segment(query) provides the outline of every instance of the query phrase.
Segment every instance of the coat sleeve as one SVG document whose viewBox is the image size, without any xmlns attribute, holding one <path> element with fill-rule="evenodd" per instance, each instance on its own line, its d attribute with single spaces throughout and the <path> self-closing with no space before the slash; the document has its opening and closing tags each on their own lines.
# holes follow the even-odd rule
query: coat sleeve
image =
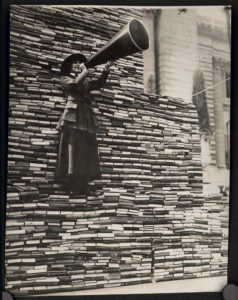
<svg viewBox="0 0 238 300">
<path fill-rule="evenodd" d="M 63 90 L 68 92 L 76 88 L 76 84 L 75 79 L 68 76 L 62 76 L 61 79 L 61 85 L 63 89 Z"/>
<path fill-rule="evenodd" d="M 104 70 L 101 75 L 97 80 L 93 80 L 89 82 L 87 88 L 88 92 L 90 92 L 90 91 L 99 89 L 104 86 L 107 80 L 109 72 L 109 70 L 107 71 Z"/>
</svg>

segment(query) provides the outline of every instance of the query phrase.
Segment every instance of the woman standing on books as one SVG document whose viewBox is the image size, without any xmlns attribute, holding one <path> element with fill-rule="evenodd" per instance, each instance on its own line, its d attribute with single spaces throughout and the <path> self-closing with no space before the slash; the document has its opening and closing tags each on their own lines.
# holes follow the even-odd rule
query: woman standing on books
<svg viewBox="0 0 238 300">
<path fill-rule="evenodd" d="M 63 91 L 66 97 L 66 106 L 57 126 L 60 131 L 60 139 L 58 157 L 55 175 L 57 182 L 66 184 L 71 193 L 88 194 L 88 183 L 90 180 L 99 179 L 101 176 L 99 165 L 98 151 L 96 139 L 97 123 L 91 105 L 90 91 L 100 89 L 106 82 L 112 62 L 107 63 L 100 77 L 96 80 L 87 79 L 88 71 L 85 65 L 86 57 L 80 53 L 70 55 L 64 60 L 61 67 L 61 83 Z"/>
</svg>

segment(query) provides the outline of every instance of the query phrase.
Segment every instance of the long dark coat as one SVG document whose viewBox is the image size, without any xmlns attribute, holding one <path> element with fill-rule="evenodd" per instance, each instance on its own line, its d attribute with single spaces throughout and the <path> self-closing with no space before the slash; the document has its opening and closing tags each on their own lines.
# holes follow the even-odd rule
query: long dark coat
<svg viewBox="0 0 238 300">
<path fill-rule="evenodd" d="M 108 76 L 108 71 L 104 71 L 98 80 L 88 80 L 87 78 L 77 83 L 73 76 L 62 76 L 61 81 L 62 87 L 66 97 L 66 106 L 57 126 L 61 133 L 60 136 L 59 150 L 55 175 L 57 181 L 69 184 L 80 184 L 80 181 L 87 181 L 100 178 L 101 174 L 100 171 L 97 145 L 96 138 L 97 124 L 96 119 L 91 106 L 91 99 L 90 92 L 100 88 L 105 84 Z"/>
</svg>

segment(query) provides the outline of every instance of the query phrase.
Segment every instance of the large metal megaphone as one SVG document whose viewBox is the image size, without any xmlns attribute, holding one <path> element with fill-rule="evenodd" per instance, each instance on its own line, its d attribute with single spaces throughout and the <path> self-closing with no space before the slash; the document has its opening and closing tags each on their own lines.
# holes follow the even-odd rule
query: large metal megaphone
<svg viewBox="0 0 238 300">
<path fill-rule="evenodd" d="M 144 26 L 140 20 L 133 19 L 120 31 L 101 49 L 86 62 L 85 63 L 86 68 L 91 68 L 97 65 L 99 65 L 111 60 L 115 60 L 135 53 L 141 51 L 147 50 L 149 46 L 149 40 L 148 35 Z"/>
</svg>

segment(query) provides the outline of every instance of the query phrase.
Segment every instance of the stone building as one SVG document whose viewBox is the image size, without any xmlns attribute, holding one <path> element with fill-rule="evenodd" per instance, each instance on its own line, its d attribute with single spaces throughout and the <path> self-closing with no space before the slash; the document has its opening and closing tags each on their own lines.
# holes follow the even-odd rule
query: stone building
<svg viewBox="0 0 238 300">
<path fill-rule="evenodd" d="M 229 7 L 219 7 L 193 8 L 177 9 L 173 8 L 150 10 L 144 11 L 144 21 L 148 29 L 151 47 L 144 55 L 144 61 L 145 67 L 144 72 L 145 92 L 163 95 L 181 97 L 187 102 L 193 102 L 197 108 L 199 118 L 202 153 L 204 192 L 209 193 L 218 192 L 220 186 L 229 187 L 230 143 L 230 31 L 230 12 Z"/>
</svg>

